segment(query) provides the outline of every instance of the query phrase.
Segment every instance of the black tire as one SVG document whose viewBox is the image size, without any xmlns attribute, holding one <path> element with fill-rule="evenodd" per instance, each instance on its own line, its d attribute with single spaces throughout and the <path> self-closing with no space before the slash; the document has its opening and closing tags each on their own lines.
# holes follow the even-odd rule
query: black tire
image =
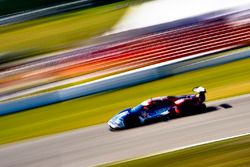
<svg viewBox="0 0 250 167">
<path fill-rule="evenodd" d="M 137 117 L 139 116 L 133 115 L 126 117 L 124 121 L 126 129 L 127 128 L 135 127 L 140 125 L 140 119 Z"/>
<path fill-rule="evenodd" d="M 206 111 L 206 106 L 203 102 L 202 104 L 198 106 L 198 113 L 205 113 Z"/>
<path fill-rule="evenodd" d="M 164 121 L 169 121 L 170 117 L 169 115 L 165 115 L 161 117 L 161 120 Z"/>
<path fill-rule="evenodd" d="M 180 113 L 181 116 L 185 116 L 192 115 L 194 111 L 194 109 L 193 105 L 191 101 L 186 101 L 184 102 L 178 107 L 181 112 Z"/>
</svg>

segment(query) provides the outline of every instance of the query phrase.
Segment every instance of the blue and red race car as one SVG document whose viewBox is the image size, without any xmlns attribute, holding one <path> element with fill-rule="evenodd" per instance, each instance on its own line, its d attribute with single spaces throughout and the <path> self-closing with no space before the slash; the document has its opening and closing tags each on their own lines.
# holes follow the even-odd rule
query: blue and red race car
<svg viewBox="0 0 250 167">
<path fill-rule="evenodd" d="M 167 119 L 195 114 L 205 112 L 206 108 L 205 102 L 205 97 L 206 89 L 200 86 L 192 89 L 196 94 L 177 96 L 167 96 L 152 98 L 145 101 L 133 108 L 129 108 L 122 111 L 117 114 L 112 118 L 108 122 L 110 130 L 121 129 L 133 127 L 141 125 L 157 120 L 169 120 Z"/>
</svg>

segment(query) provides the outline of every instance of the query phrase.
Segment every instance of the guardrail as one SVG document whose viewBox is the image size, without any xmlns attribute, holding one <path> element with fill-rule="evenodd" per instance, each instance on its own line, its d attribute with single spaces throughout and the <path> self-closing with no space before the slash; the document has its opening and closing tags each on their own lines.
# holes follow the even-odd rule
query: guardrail
<svg viewBox="0 0 250 167">
<path fill-rule="evenodd" d="M 250 57 L 250 48 L 236 53 L 233 53 L 223 56 L 205 59 L 204 60 L 204 55 L 196 55 L 183 58 L 166 62 L 159 64 L 123 73 L 86 83 L 76 86 L 52 92 L 34 96 L 16 100 L 5 102 L 0 103 L 0 115 L 5 115 L 22 111 L 46 105 L 68 100 L 79 97 L 116 89 L 135 85 L 143 83 L 162 78 L 168 76 L 202 68 L 221 64 L 241 59 Z M 209 55 L 210 51 L 205 54 Z"/>
<path fill-rule="evenodd" d="M 3 70 L 2 77 L 12 74 L 8 70 L 9 67 L 15 73 L 21 74 L 24 71 L 31 71 L 39 69 L 42 67 L 50 67 L 54 64 L 53 68 L 64 60 L 71 59 L 86 59 L 83 57 L 90 53 L 107 49 L 116 46 L 122 45 L 121 43 L 125 42 L 132 47 L 131 43 L 135 42 L 137 46 L 136 40 L 144 39 L 162 34 L 160 38 L 163 38 L 158 46 L 167 46 L 167 38 L 170 38 L 167 32 L 176 31 L 184 30 L 193 26 L 197 28 L 197 29 L 208 24 L 221 22 L 220 27 L 224 24 L 225 20 L 234 20 L 240 21 L 243 17 L 242 12 L 246 18 L 249 14 L 249 10 L 241 9 L 220 11 L 194 17 L 178 20 L 171 22 L 138 29 L 111 35 L 104 37 L 98 37 L 98 38 L 94 45 L 82 48 L 78 48 L 73 50 L 48 56 L 32 58 L 27 60 L 17 61 L 1 65 L 0 70 Z M 64 85 L 81 80 L 87 76 L 78 76 L 73 74 L 78 77 L 70 78 L 66 78 L 63 80 L 51 81 L 47 80 L 47 82 L 41 85 L 27 85 L 23 87 L 19 86 L 17 91 L 16 87 L 12 90 L 3 88 L 0 92 L 0 101 L 16 98 L 55 87 Z M 248 39 L 234 34 L 234 31 L 238 33 L 238 29 L 236 27 L 231 30 L 227 30 L 228 32 L 224 35 L 228 34 L 235 35 L 226 39 L 222 34 L 222 30 L 218 29 L 214 26 L 210 29 L 219 30 L 215 33 L 209 30 L 209 34 L 219 34 L 220 38 L 227 40 L 229 42 L 222 41 L 219 38 L 215 44 L 210 43 L 207 49 L 210 48 L 223 47 L 231 45 L 233 49 L 239 45 L 233 46 L 240 43 L 237 39 L 238 39 L 242 42 Z M 174 57 L 186 56 L 197 53 L 196 50 L 203 52 L 205 48 L 204 45 L 194 45 L 195 48 L 187 46 L 185 51 L 175 53 Z M 166 53 L 171 54 L 167 49 L 160 48 L 162 52 L 157 53 L 157 56 L 152 57 L 151 62 L 157 60 L 159 56 L 167 58 Z M 201 42 L 198 38 L 190 41 L 185 39 L 185 34 L 193 34 L 185 32 L 182 38 L 190 45 L 196 43 L 197 40 Z M 204 39 L 205 43 L 211 40 L 215 42 L 209 35 L 208 40 Z M 247 31 L 242 29 L 240 33 L 248 35 Z M 154 39 L 149 47 L 154 48 Z M 185 46 L 184 41 L 180 40 L 182 43 L 180 47 Z M 145 58 L 151 56 L 144 53 Z M 117 56 L 118 50 L 113 56 Z M 239 13 L 241 17 L 238 20 Z M 134 47 L 135 51 L 139 49 Z M 137 63 L 135 67 L 139 68 Z M 230 23 L 233 25 L 235 21 Z M 176 45 L 181 42 L 177 42 Z M 92 54 L 96 56 L 98 54 Z M 27 81 L 27 77 L 24 79 Z M 139 48 L 144 48 L 140 46 Z"/>
</svg>

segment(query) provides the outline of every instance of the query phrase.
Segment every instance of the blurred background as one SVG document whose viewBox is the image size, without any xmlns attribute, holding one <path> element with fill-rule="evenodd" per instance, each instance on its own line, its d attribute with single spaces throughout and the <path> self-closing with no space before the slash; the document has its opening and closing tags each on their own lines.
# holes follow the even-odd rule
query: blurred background
<svg viewBox="0 0 250 167">
<path fill-rule="evenodd" d="M 250 93 L 250 62 L 249 58 L 250 30 L 250 0 L 123 0 L 0 0 L 0 140 L 0 144 L 5 144 L 41 136 L 104 123 L 117 112 L 125 108 L 134 106 L 146 99 L 157 96 L 183 94 L 191 93 L 191 88 L 201 85 L 208 89 L 208 101 Z"/>
</svg>

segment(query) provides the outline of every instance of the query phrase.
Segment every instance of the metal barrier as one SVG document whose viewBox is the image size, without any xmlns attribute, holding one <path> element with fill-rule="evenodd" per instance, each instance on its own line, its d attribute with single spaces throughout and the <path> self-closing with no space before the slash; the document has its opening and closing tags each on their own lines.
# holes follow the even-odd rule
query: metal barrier
<svg viewBox="0 0 250 167">
<path fill-rule="evenodd" d="M 59 102 L 83 96 L 87 96 L 93 94 L 116 89 L 135 85 L 143 83 L 162 78 L 167 76 L 181 73 L 202 68 L 221 64 L 226 63 L 237 60 L 250 57 L 250 48 L 236 53 L 233 53 L 223 56 L 205 59 L 204 60 L 204 55 L 196 55 L 166 62 L 160 64 L 138 69 L 120 74 L 115 75 L 94 81 L 86 83 L 76 86 L 52 92 L 34 96 L 16 100 L 5 102 L 0 103 L 0 115 L 5 115 L 22 111 Z M 210 54 L 209 52 L 205 54 Z"/>
</svg>

